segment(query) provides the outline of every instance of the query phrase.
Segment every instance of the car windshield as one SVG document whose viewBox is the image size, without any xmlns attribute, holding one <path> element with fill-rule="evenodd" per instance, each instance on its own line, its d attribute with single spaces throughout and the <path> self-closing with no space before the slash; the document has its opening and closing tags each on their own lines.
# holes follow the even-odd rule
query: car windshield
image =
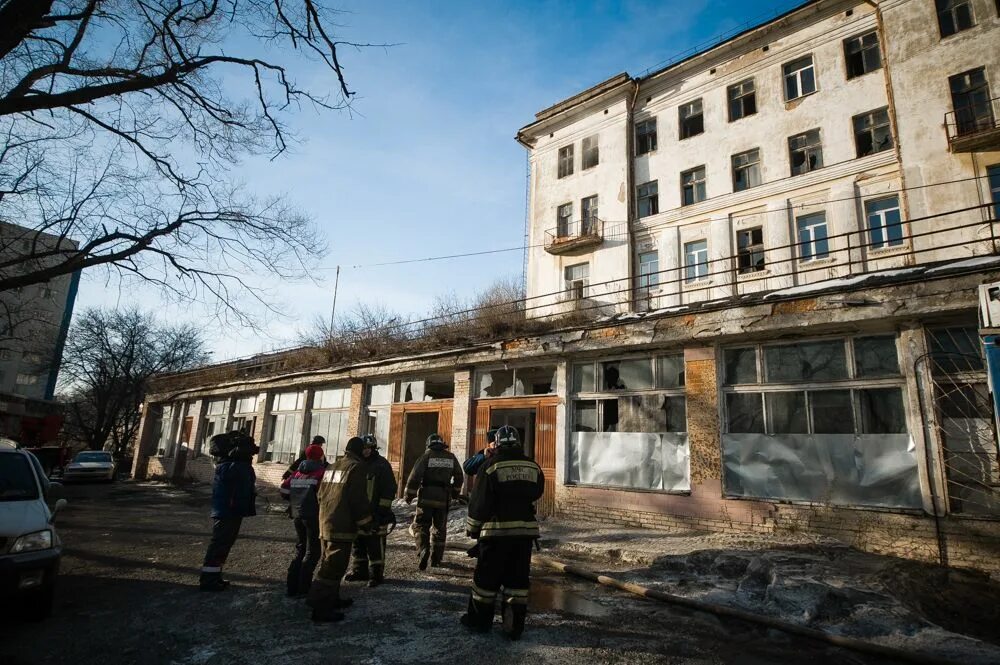
<svg viewBox="0 0 1000 665">
<path fill-rule="evenodd" d="M 19 454 L 0 454 L 0 501 L 29 500 L 38 499 L 38 488 L 35 477 L 27 458 Z"/>
<path fill-rule="evenodd" d="M 78 463 L 87 462 L 85 463 L 102 462 L 111 462 L 111 454 L 104 452 L 81 452 L 75 457 L 74 461 Z"/>
</svg>

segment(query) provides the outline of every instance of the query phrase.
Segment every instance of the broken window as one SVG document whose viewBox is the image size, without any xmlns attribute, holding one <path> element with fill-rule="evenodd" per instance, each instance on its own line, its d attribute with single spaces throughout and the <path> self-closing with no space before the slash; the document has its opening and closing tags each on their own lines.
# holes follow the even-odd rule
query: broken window
<svg viewBox="0 0 1000 665">
<path fill-rule="evenodd" d="M 857 377 L 872 378 L 900 375 L 895 338 L 891 336 L 882 336 L 858 338 L 854 340 L 854 354 L 856 373 Z"/>
<path fill-rule="evenodd" d="M 582 169 L 586 170 L 598 165 L 599 161 L 599 151 L 598 136 L 585 137 L 582 142 Z"/>
<path fill-rule="evenodd" d="M 737 253 L 738 273 L 745 274 L 765 270 L 765 255 L 762 226 L 737 231 Z"/>
<path fill-rule="evenodd" d="M 641 218 L 658 214 L 658 192 L 657 181 L 654 180 L 637 186 L 638 217 Z"/>
<path fill-rule="evenodd" d="M 844 41 L 844 46 L 847 69 L 847 78 L 851 79 L 871 72 L 880 69 L 882 66 L 879 41 L 876 30 Z"/>
<path fill-rule="evenodd" d="M 444 374 L 444 375 L 428 377 L 423 379 L 417 379 L 400 381 L 398 385 L 396 402 L 408 402 L 427 401 L 439 399 L 450 399 L 454 397 L 454 378 L 452 374 Z"/>
<path fill-rule="evenodd" d="M 704 132 L 704 126 L 702 104 L 702 99 L 697 99 L 679 107 L 679 119 L 680 125 L 679 138 L 682 140 L 698 135 Z"/>
<path fill-rule="evenodd" d="M 657 148 L 657 127 L 655 118 L 651 118 L 635 124 L 636 148 L 636 154 L 640 155 L 655 151 Z"/>
<path fill-rule="evenodd" d="M 865 210 L 870 242 L 869 248 L 878 249 L 902 246 L 904 242 L 904 235 L 899 204 L 896 196 L 865 202 Z"/>
<path fill-rule="evenodd" d="M 638 271 L 637 288 L 640 292 L 640 296 L 648 294 L 650 290 L 659 285 L 660 279 L 658 264 L 658 258 L 659 256 L 657 251 L 651 251 L 649 252 L 643 252 L 638 255 Z"/>
<path fill-rule="evenodd" d="M 509 397 L 514 396 L 514 369 L 495 369 L 493 370 L 479 372 L 477 376 L 478 380 L 477 393 L 479 398 L 504 397 Z"/>
<path fill-rule="evenodd" d="M 955 119 L 956 129 L 958 136 L 994 128 L 994 118 L 990 91 L 984 68 L 980 67 L 949 77 L 949 82 Z"/>
<path fill-rule="evenodd" d="M 976 25 L 971 0 L 935 0 L 941 37 L 943 38 L 970 28 Z"/>
<path fill-rule="evenodd" d="M 681 173 L 682 206 L 692 204 L 706 200 L 706 184 L 705 167 L 701 166 Z"/>
<path fill-rule="evenodd" d="M 685 281 L 689 283 L 708 278 L 707 240 L 700 240 L 684 244 L 685 262 Z"/>
<path fill-rule="evenodd" d="M 557 237 L 564 238 L 569 236 L 571 232 L 573 209 L 573 203 L 566 203 L 557 207 Z"/>
<path fill-rule="evenodd" d="M 821 168 L 823 164 L 822 151 L 819 129 L 814 129 L 788 138 L 789 151 L 792 176 L 803 174 Z"/>
<path fill-rule="evenodd" d="M 893 141 L 887 107 L 872 111 L 854 116 L 853 123 L 857 158 L 863 157 L 893 148 Z"/>
<path fill-rule="evenodd" d="M 582 199 L 581 204 L 582 217 L 581 228 L 581 235 L 592 235 L 598 233 L 598 196 L 594 195 L 589 197 Z"/>
<path fill-rule="evenodd" d="M 825 212 L 818 212 L 797 217 L 796 222 L 798 238 L 799 255 L 800 261 L 807 261 L 826 258 L 829 256 L 829 243 Z"/>
<path fill-rule="evenodd" d="M 585 399 L 573 399 L 570 443 L 567 450 L 568 482 L 575 484 L 667 491 L 686 491 L 690 490 L 685 398 L 683 388 L 683 355 L 676 355 L 574 363 L 572 383 L 575 392 L 598 393 Z M 629 394 L 614 394 L 627 389 Z"/>
<path fill-rule="evenodd" d="M 732 156 L 732 165 L 733 187 L 736 192 L 745 190 L 760 185 L 762 181 L 760 167 L 760 156 L 759 149 L 753 149 Z"/>
<path fill-rule="evenodd" d="M 574 170 L 574 145 L 571 144 L 558 150 L 558 178 L 562 178 L 573 174 Z"/>
<path fill-rule="evenodd" d="M 812 55 L 808 55 L 787 64 L 783 67 L 785 87 L 785 100 L 790 101 L 812 93 L 816 91 L 816 82 Z"/>
<path fill-rule="evenodd" d="M 587 297 L 587 288 L 589 281 L 589 263 L 581 263 L 568 266 L 564 269 L 565 277 L 565 287 L 568 299 L 578 301 Z"/>
<path fill-rule="evenodd" d="M 556 367 L 552 365 L 503 369 L 498 369 L 482 371 L 477 374 L 477 391 L 479 398 L 502 397 L 551 394 L 555 392 L 556 386 Z"/>
<path fill-rule="evenodd" d="M 754 114 L 757 112 L 754 80 L 751 78 L 728 87 L 727 93 L 729 104 L 729 121 L 731 122 Z"/>
</svg>

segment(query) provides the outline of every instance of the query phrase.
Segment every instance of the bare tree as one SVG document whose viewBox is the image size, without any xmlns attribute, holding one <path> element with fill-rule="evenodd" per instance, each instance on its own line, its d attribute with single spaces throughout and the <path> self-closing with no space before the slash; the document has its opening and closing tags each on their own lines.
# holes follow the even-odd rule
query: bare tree
<svg viewBox="0 0 1000 665">
<path fill-rule="evenodd" d="M 243 275 L 265 272 L 282 278 L 301 277 L 325 248 L 308 220 L 281 198 L 258 198 L 234 184 L 229 174 L 240 160 L 252 155 L 278 156 L 295 140 L 283 122 L 288 113 L 306 105 L 328 109 L 345 109 L 351 97 L 340 60 L 340 48 L 366 46 L 338 41 L 332 32 L 336 12 L 313 0 L 0 0 L 0 218 L 29 228 L 0 238 L 0 293 L 89 268 L 101 268 L 111 280 L 136 278 L 158 286 L 176 299 L 215 303 L 221 313 L 248 322 L 236 296 L 251 296 L 267 304 L 258 291 L 247 288 Z M 331 74 L 330 83 L 318 93 L 297 85 L 291 66 L 314 62 Z"/>
<path fill-rule="evenodd" d="M 134 309 L 123 311 L 91 309 L 84 311 L 73 324 L 64 353 L 60 376 L 68 413 L 68 429 L 91 449 L 104 449 L 109 445 L 116 458 L 121 458 L 135 436 L 139 423 L 140 409 L 150 378 L 156 374 L 187 369 L 206 363 L 209 357 L 201 333 L 191 325 L 170 326 L 159 324 L 151 314 Z"/>
<path fill-rule="evenodd" d="M 348 311 L 337 318 L 332 328 L 328 322 L 321 318 L 317 318 L 314 323 L 315 333 L 306 335 L 300 340 L 304 345 L 324 349 L 330 361 L 383 356 L 392 349 L 402 350 L 409 340 L 409 320 L 404 316 L 380 304 L 369 304 L 359 301 Z"/>
</svg>

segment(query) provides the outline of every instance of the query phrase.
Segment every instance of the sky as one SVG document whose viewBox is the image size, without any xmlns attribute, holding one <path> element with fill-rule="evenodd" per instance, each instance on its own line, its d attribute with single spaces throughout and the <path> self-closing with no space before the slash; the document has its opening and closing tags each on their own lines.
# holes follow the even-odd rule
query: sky
<svg viewBox="0 0 1000 665">
<path fill-rule="evenodd" d="M 354 267 L 386 262 L 523 246 L 526 199 L 526 153 L 514 139 L 515 131 L 532 121 L 536 112 L 623 71 L 636 76 L 690 49 L 705 47 L 708 40 L 802 3 L 798 0 L 579 1 L 502 2 L 493 0 L 454 2 L 331 0 L 340 13 L 337 39 L 393 46 L 340 51 L 349 87 L 356 92 L 351 111 L 316 111 L 307 107 L 286 118 L 299 143 L 274 161 L 259 157 L 242 163 L 233 175 L 255 193 L 283 195 L 310 216 L 327 239 L 329 251 L 309 282 L 266 284 L 284 314 L 267 316 L 263 332 L 217 326 L 208 310 L 157 303 L 157 293 L 141 288 L 121 288 L 84 275 L 75 310 L 93 306 L 152 306 L 167 320 L 202 323 L 215 362 L 290 346 L 320 317 L 330 319 L 336 266 L 341 266 L 336 309 L 340 313 L 363 301 L 417 316 L 430 312 L 436 296 L 452 293 L 465 299 L 503 276 L 522 276 L 522 251 L 384 267 Z M 308 64 L 296 70 L 299 82 L 319 89 L 334 83 L 326 70 Z"/>
</svg>

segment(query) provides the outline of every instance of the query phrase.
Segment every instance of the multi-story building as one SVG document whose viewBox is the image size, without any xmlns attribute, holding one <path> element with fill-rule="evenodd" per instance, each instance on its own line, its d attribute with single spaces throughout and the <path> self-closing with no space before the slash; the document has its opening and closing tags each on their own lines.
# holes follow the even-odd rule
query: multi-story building
<svg viewBox="0 0 1000 665">
<path fill-rule="evenodd" d="M 261 476 L 276 476 L 314 434 L 377 433 L 402 478 L 429 431 L 440 431 L 460 455 L 482 448 L 488 427 L 512 423 L 547 475 L 542 514 L 565 512 L 628 524 L 728 530 L 808 530 L 836 536 L 865 549 L 999 570 L 993 553 L 1000 539 L 1000 478 L 994 410 L 988 389 L 977 315 L 979 286 L 1000 280 L 996 222 L 1000 201 L 1000 108 L 990 90 L 1000 90 L 1000 8 L 989 0 L 888 0 L 881 2 L 816 0 L 641 77 L 621 74 L 539 113 L 516 137 L 529 151 L 531 165 L 526 313 L 554 319 L 569 312 L 591 314 L 546 334 L 344 366 L 246 375 L 247 367 L 230 365 L 164 378 L 149 402 L 137 452 L 137 474 L 209 476 L 210 464 L 197 461 L 209 433 L 238 421 L 251 424 L 262 443 Z"/>
<path fill-rule="evenodd" d="M 55 438 L 62 421 L 59 410 L 53 401 L 62 351 L 71 318 L 79 281 L 79 273 L 57 277 L 45 282 L 0 292 L 0 435 L 13 438 L 24 443 L 41 443 Z M 0 223 L 0 252 L 4 265 L 0 270 L 6 274 L 23 274 L 24 270 L 44 264 L 44 258 L 23 261 L 23 257 L 41 257 L 54 248 L 74 249 L 77 245 L 71 240 L 8 223 Z"/>
</svg>

